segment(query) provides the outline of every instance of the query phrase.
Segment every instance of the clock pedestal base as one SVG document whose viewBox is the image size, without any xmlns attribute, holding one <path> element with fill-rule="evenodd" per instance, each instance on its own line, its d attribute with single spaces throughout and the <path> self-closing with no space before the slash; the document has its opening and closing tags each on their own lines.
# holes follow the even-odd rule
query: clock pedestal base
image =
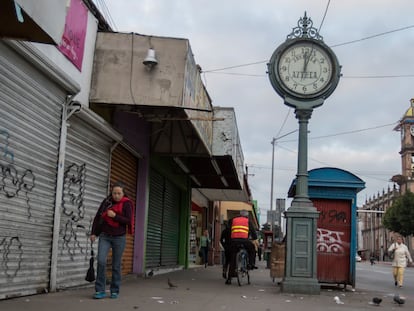
<svg viewBox="0 0 414 311">
<path fill-rule="evenodd" d="M 292 205 L 285 213 L 287 220 L 286 251 L 285 276 L 281 284 L 281 291 L 289 293 L 310 294 L 315 295 L 320 293 L 320 286 L 317 277 L 316 245 L 317 239 L 317 222 L 319 214 L 309 200 L 308 206 L 301 207 Z M 301 202 L 299 205 L 303 205 Z"/>
</svg>

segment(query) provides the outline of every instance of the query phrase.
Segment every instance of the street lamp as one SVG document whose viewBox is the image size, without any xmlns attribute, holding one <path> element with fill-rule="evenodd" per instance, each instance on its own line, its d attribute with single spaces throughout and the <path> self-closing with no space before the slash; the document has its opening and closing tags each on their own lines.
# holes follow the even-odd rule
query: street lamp
<svg viewBox="0 0 414 311">
<path fill-rule="evenodd" d="M 271 142 L 272 146 L 272 163 L 271 182 L 270 202 L 271 220 L 272 220 L 271 227 L 272 228 L 270 228 L 273 234 L 273 238 L 274 236 L 274 228 L 273 209 L 273 198 L 274 178 L 274 160 L 275 146 L 278 140 L 287 136 L 298 131 L 300 129 L 296 129 L 294 130 L 289 132 L 283 135 L 277 137 L 273 137 Z M 280 227 L 280 222 L 279 225 Z"/>
</svg>

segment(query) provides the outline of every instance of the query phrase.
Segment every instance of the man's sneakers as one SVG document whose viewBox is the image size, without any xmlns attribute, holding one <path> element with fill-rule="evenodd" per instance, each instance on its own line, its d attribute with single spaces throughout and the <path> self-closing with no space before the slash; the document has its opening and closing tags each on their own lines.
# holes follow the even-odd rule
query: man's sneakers
<svg viewBox="0 0 414 311">
<path fill-rule="evenodd" d="M 110 296 L 111 299 L 117 299 L 119 295 L 118 293 L 112 292 Z"/>
<path fill-rule="evenodd" d="M 104 292 L 96 292 L 93 297 L 95 299 L 102 299 L 107 297 L 106 293 Z"/>
</svg>

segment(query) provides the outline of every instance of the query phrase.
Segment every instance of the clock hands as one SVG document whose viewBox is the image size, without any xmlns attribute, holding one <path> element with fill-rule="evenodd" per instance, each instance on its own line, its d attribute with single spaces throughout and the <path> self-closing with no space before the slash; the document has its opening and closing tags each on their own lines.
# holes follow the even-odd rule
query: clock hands
<svg viewBox="0 0 414 311">
<path fill-rule="evenodd" d="M 308 52 L 306 50 L 303 57 L 304 61 L 304 65 L 302 74 L 301 79 L 302 80 L 304 79 L 307 67 L 309 60 Z"/>
<path fill-rule="evenodd" d="M 308 78 L 307 72 L 307 68 L 314 49 L 313 45 L 310 51 L 305 51 L 304 54 L 303 58 L 304 60 L 303 72 L 302 73 L 301 80 L 304 80 L 307 76 Z"/>
</svg>

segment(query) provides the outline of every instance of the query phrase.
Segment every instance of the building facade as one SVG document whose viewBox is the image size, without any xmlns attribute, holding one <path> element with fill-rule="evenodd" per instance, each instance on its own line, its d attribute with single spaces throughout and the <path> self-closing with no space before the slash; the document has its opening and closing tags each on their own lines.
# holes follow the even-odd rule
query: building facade
<svg viewBox="0 0 414 311">
<path fill-rule="evenodd" d="M 382 221 L 383 215 L 387 209 L 391 206 L 398 196 L 402 195 L 408 190 L 414 192 L 414 99 L 410 99 L 410 106 L 404 114 L 397 125 L 394 130 L 400 132 L 401 138 L 401 148 L 400 152 L 401 158 L 401 173 L 391 177 L 390 180 L 394 182 L 394 186 L 385 190 L 373 197 L 366 200 L 360 211 L 359 216 L 361 225 L 362 243 L 359 248 L 361 255 L 367 259 L 372 256 L 379 260 L 389 260 L 387 253 L 388 248 L 395 240 L 394 233 L 384 228 Z M 408 237 L 406 243 L 412 253 L 414 246 L 412 237 Z"/>
<path fill-rule="evenodd" d="M 93 218 L 102 199 L 106 197 L 114 181 L 121 180 L 126 184 L 126 192 L 135 204 L 135 234 L 127 236 L 127 245 L 122 264 L 123 275 L 131 273 L 143 276 L 150 269 L 156 271 L 187 268 L 192 258 L 194 235 L 214 223 L 214 200 L 250 200 L 243 170 L 243 158 L 234 110 L 230 108 L 214 108 L 202 81 L 187 39 L 154 37 L 134 34 L 114 33 L 91 0 L 40 0 L 35 2 L 26 0 L 6 0 L 0 6 L 0 81 L 0 204 L 0 212 L 6 216 L 0 220 L 0 299 L 28 295 L 84 285 L 91 246 L 89 236 Z M 149 47 L 157 51 L 157 65 L 149 68 L 145 62 Z M 193 214 L 199 217 L 194 223 Z"/>
</svg>

